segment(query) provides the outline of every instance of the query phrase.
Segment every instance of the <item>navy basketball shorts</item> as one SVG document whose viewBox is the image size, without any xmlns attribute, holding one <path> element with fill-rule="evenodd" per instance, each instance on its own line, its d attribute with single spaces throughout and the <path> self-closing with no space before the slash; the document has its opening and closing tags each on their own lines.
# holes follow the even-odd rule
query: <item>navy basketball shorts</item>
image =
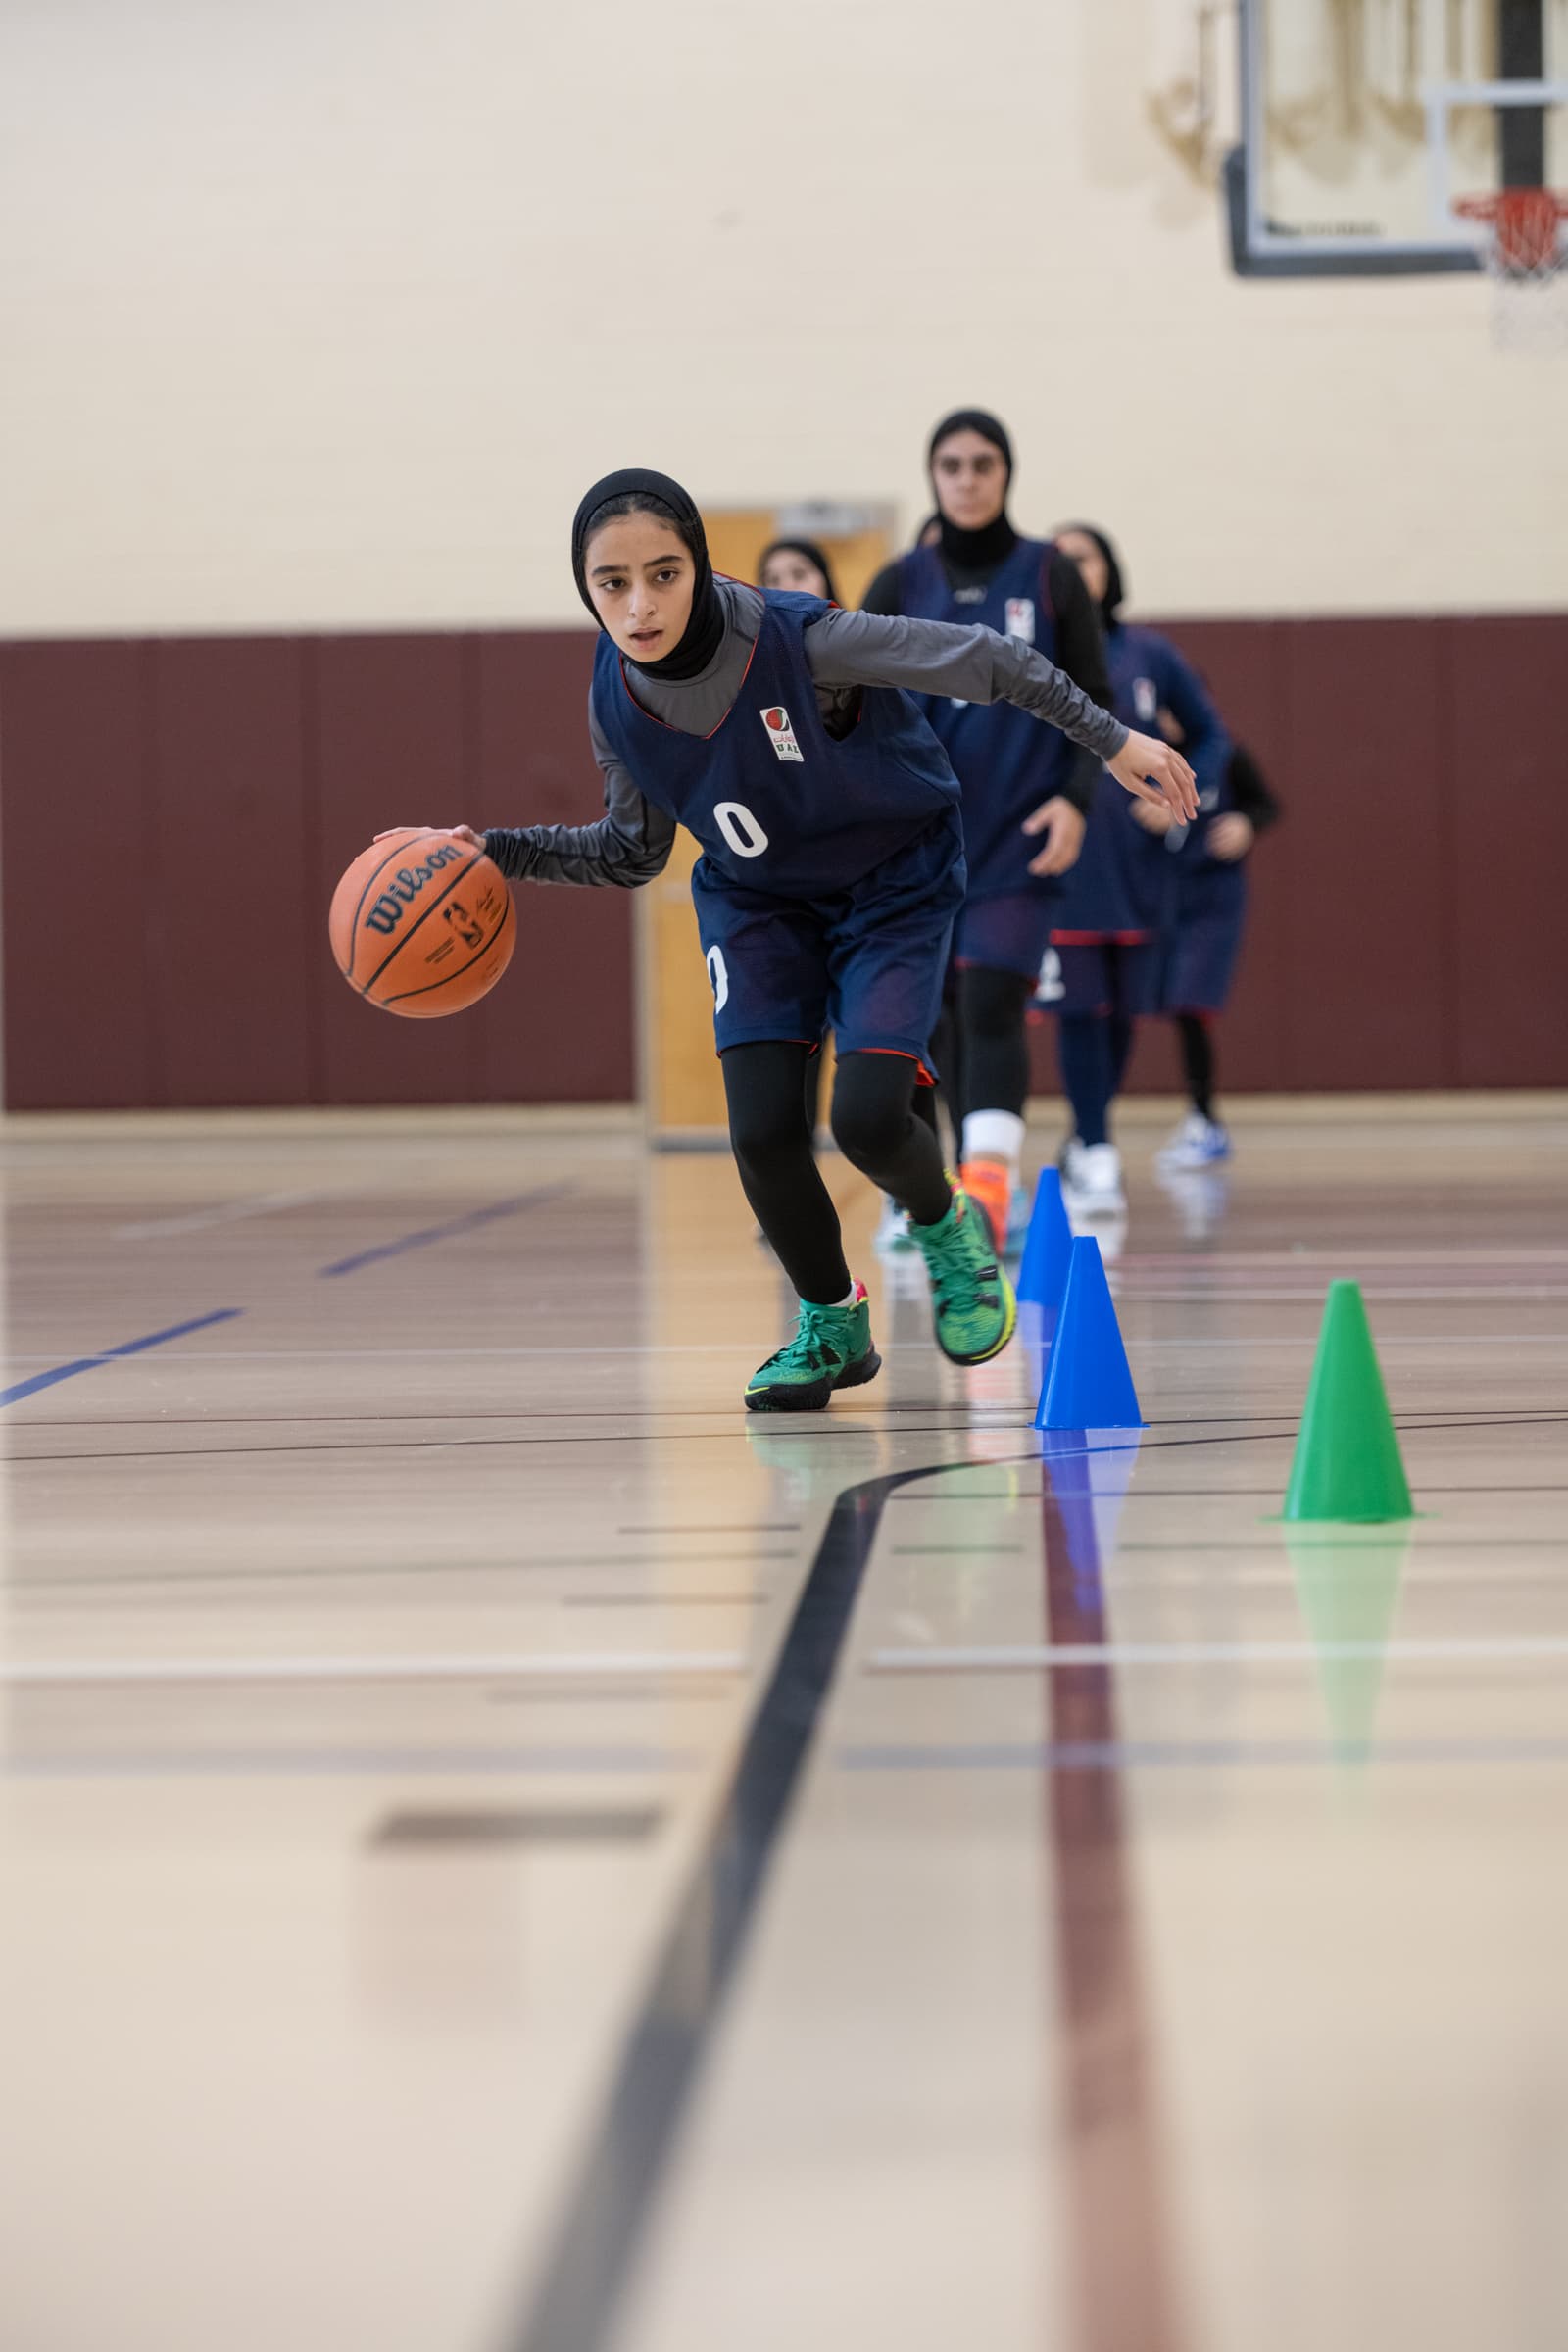
<svg viewBox="0 0 1568 2352">
<path fill-rule="evenodd" d="M 1161 991 L 1161 1005 L 1169 1012 L 1219 1012 L 1228 1001 L 1242 943 L 1243 925 L 1241 915 L 1202 915 L 1177 926 L 1167 949 Z"/>
<path fill-rule="evenodd" d="M 952 811 L 850 888 L 807 903 L 734 885 L 701 859 L 693 874 L 692 893 L 713 996 L 716 1050 L 768 1041 L 797 1040 L 815 1046 L 831 1028 L 839 1056 L 858 1051 L 897 1052 L 928 1067 L 929 1040 L 938 1018 L 954 922 L 964 896 L 965 876 L 959 822 Z"/>
<path fill-rule="evenodd" d="M 1245 928 L 1246 891 L 1244 876 L 1238 866 L 1215 865 L 1182 877 L 1166 944 L 1160 991 L 1161 1007 L 1168 1012 L 1217 1012 L 1225 1006 L 1233 981 Z"/>
<path fill-rule="evenodd" d="M 1059 939 L 1047 949 L 1040 966 L 1035 1004 L 1057 1014 L 1134 1017 L 1155 1010 L 1159 1003 L 1160 954 L 1156 943 L 1149 938 L 1119 939 Z"/>
<path fill-rule="evenodd" d="M 964 904 L 954 932 L 954 960 L 956 965 L 1004 971 L 1034 980 L 1049 943 L 1054 911 L 1060 894 L 1051 882 L 1029 890 L 972 900 Z"/>
</svg>

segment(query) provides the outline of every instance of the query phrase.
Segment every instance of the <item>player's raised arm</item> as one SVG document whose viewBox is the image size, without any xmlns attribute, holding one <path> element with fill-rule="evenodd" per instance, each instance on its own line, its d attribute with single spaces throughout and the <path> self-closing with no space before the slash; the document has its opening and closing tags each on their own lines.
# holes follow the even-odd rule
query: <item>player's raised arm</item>
<svg viewBox="0 0 1568 2352">
<path fill-rule="evenodd" d="M 1130 731 L 1034 648 L 989 628 L 859 612 L 829 612 L 805 632 L 804 645 L 812 675 L 818 684 L 897 687 L 975 704 L 1005 701 L 1057 729 L 1098 756 L 1125 789 L 1142 799 L 1164 802 L 1180 819 L 1191 820 L 1199 810 L 1193 771 L 1181 755 L 1152 737 Z"/>
</svg>

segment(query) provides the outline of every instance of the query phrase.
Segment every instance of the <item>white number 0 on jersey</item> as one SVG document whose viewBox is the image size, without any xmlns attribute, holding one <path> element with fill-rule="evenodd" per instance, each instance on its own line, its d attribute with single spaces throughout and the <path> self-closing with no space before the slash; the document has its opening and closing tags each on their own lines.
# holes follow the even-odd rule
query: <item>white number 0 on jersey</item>
<svg viewBox="0 0 1568 2352">
<path fill-rule="evenodd" d="M 763 855 L 768 847 L 768 838 L 753 813 L 746 806 L 733 800 L 714 805 L 714 818 L 727 844 L 740 857 L 755 858 Z"/>
</svg>

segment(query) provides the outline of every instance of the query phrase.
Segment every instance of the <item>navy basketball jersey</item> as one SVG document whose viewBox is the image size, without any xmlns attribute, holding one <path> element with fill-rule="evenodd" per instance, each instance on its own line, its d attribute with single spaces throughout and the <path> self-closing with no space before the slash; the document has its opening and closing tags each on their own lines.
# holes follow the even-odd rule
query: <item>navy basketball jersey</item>
<svg viewBox="0 0 1568 2352">
<path fill-rule="evenodd" d="M 977 705 L 925 695 L 917 700 L 948 754 L 961 786 L 970 899 L 1048 887 L 1031 881 L 1027 868 L 1039 846 L 1019 830 L 1025 817 L 1058 792 L 1074 754 L 1062 733 L 1009 704 Z M 1047 583 L 1052 544 L 1020 539 L 984 591 L 953 592 L 938 549 L 917 549 L 902 558 L 899 568 L 901 609 L 906 615 L 966 625 L 982 624 L 1029 644 L 1049 661 L 1055 660 L 1056 630 Z"/>
<path fill-rule="evenodd" d="M 705 851 L 706 880 L 808 902 L 847 890 L 957 806 L 958 788 L 944 751 L 909 696 L 898 689 L 863 689 L 858 720 L 842 741 L 827 735 L 803 642 L 804 630 L 834 608 L 820 598 L 763 590 L 764 608 L 755 648 L 736 699 L 718 726 L 706 739 L 667 726 L 637 704 L 618 654 L 607 634 L 599 640 L 592 685 L 592 714 L 644 796 L 693 833 Z"/>
</svg>

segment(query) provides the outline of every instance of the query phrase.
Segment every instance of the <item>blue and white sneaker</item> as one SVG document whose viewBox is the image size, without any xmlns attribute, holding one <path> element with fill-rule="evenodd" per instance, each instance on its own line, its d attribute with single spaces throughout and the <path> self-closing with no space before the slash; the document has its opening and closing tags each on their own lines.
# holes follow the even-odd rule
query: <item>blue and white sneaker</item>
<svg viewBox="0 0 1568 2352">
<path fill-rule="evenodd" d="M 1169 1141 L 1156 1154 L 1156 1163 L 1163 1168 L 1176 1171 L 1201 1169 L 1227 1161 L 1232 1155 L 1232 1144 L 1227 1128 L 1195 1110 L 1188 1113 Z"/>
</svg>

